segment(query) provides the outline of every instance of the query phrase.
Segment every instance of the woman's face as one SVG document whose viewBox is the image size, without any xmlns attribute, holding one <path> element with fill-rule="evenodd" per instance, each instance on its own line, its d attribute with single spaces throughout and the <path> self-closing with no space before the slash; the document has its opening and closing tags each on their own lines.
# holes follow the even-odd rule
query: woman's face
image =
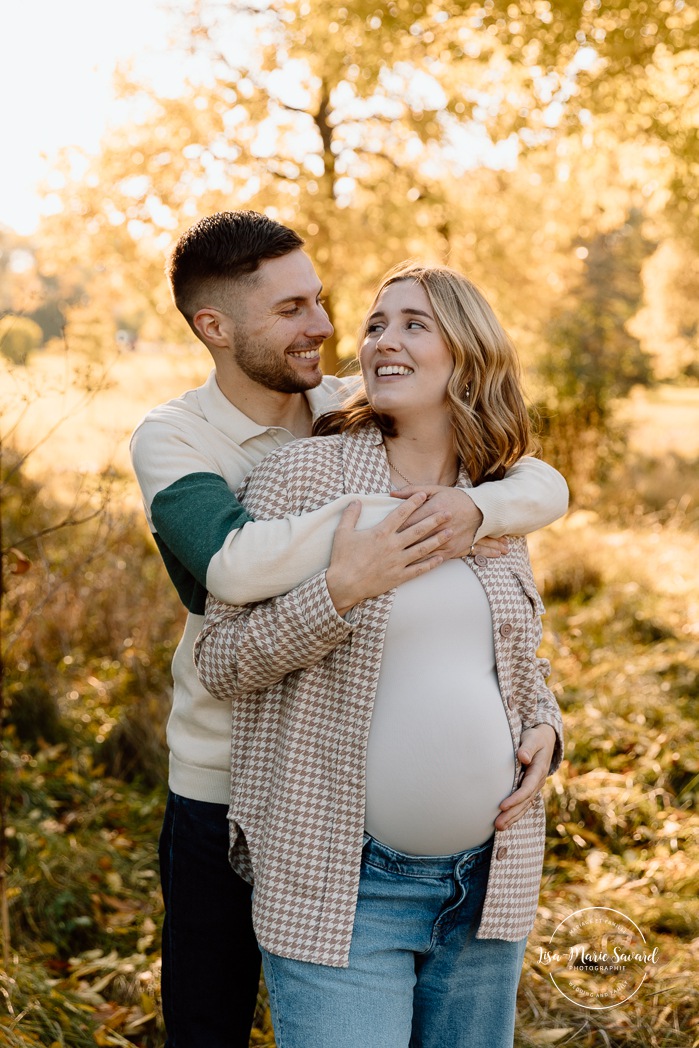
<svg viewBox="0 0 699 1048">
<path fill-rule="evenodd" d="M 359 359 L 369 402 L 377 412 L 389 414 L 397 421 L 408 413 L 419 411 L 421 419 L 430 410 L 443 414 L 448 383 L 455 363 L 439 330 L 427 295 L 423 288 L 412 280 L 406 279 L 389 285 L 381 294 L 367 322 L 364 340 L 359 352 Z"/>
</svg>

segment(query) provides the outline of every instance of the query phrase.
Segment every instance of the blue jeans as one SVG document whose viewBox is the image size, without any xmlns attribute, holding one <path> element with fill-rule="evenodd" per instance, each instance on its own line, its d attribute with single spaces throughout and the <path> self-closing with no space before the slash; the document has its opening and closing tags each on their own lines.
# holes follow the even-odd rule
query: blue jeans
<svg viewBox="0 0 699 1048">
<path fill-rule="evenodd" d="M 277 1048 L 512 1048 L 516 995 L 526 943 L 476 938 L 489 872 L 492 842 L 453 856 L 423 857 L 400 854 L 368 836 L 364 847 L 358 901 L 348 968 L 344 969 L 290 960 L 262 951 L 264 972 L 270 998 Z"/>
<path fill-rule="evenodd" d="M 159 846 L 161 879 L 165 908 L 162 950 L 163 957 L 162 980 L 163 1009 L 167 1034 L 166 1048 L 248 1048 L 259 982 L 260 960 L 251 920 L 251 888 L 231 868 L 228 861 L 229 833 L 227 805 L 202 802 L 169 793 Z"/>
</svg>

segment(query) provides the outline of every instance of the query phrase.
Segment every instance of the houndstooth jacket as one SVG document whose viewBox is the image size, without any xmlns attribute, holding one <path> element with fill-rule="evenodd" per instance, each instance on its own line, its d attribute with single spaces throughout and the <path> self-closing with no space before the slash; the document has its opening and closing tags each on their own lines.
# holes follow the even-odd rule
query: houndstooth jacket
<svg viewBox="0 0 699 1048">
<path fill-rule="evenodd" d="M 204 627 L 194 648 L 200 679 L 213 696 L 232 701 L 231 864 L 245 879 L 254 883 L 253 918 L 258 941 L 269 953 L 339 967 L 347 967 L 356 904 L 363 842 L 366 749 L 384 637 L 395 591 L 364 601 L 342 619 L 334 609 L 322 572 L 287 594 L 253 605 L 234 607 L 209 597 Z M 515 752 L 523 729 L 543 722 L 553 726 L 558 736 L 552 771 L 562 755 L 562 723 L 557 703 L 545 684 L 549 664 L 535 656 L 541 637 L 541 611 L 524 538 L 511 540 L 509 554 L 498 559 L 470 558 L 466 561 L 481 582 L 491 605 L 498 679 Z M 254 518 L 267 518 L 316 509 L 345 492 L 385 493 L 391 489 L 388 465 L 379 430 L 369 425 L 357 433 L 295 441 L 270 454 L 250 474 L 237 494 Z M 540 794 L 533 805 L 509 830 L 496 831 L 486 897 L 477 937 L 518 941 L 531 931 L 537 906 L 545 837 L 545 815 Z M 471 486 L 463 472 L 458 486 Z M 522 769 L 517 761 L 514 790 Z"/>
</svg>

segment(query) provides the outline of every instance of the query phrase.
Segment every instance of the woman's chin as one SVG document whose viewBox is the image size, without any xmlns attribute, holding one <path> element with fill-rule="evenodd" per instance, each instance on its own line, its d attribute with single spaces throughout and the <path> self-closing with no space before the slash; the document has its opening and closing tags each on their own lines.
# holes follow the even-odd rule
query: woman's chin
<svg viewBox="0 0 699 1048">
<path fill-rule="evenodd" d="M 394 416 L 398 413 L 406 415 L 416 410 L 420 405 L 415 404 L 413 398 L 408 398 L 388 393 L 382 393 L 370 399 L 371 407 L 379 414 L 388 414 Z"/>
</svg>

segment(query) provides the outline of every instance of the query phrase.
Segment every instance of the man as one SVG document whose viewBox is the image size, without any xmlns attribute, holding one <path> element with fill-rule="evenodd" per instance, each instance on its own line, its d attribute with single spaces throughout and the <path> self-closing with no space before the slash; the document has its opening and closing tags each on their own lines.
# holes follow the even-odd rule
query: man
<svg viewBox="0 0 699 1048">
<path fill-rule="evenodd" d="M 321 302 L 321 285 L 297 233 L 256 212 L 224 212 L 201 220 L 180 238 L 170 260 L 169 277 L 176 305 L 214 359 L 214 370 L 204 385 L 150 412 L 133 435 L 132 454 L 151 529 L 172 579 L 190 614 L 173 662 L 174 696 L 168 727 L 170 790 L 160 845 L 161 873 L 166 914 L 163 935 L 163 1001 L 169 1048 L 247 1048 L 259 973 L 259 959 L 251 925 L 249 889 L 228 866 L 226 813 L 229 797 L 229 707 L 214 700 L 199 684 L 193 668 L 192 647 L 201 626 L 207 589 L 221 599 L 241 604 L 283 593 L 328 566 L 335 528 L 352 495 L 302 517 L 252 523 L 232 494 L 247 472 L 270 451 L 291 439 L 310 436 L 313 418 L 337 402 L 343 383 L 320 372 L 320 345 L 333 331 Z M 527 533 L 563 514 L 568 494 L 563 478 L 544 463 L 524 458 L 499 482 L 481 485 L 469 494 L 446 488 L 410 496 L 376 528 L 351 534 L 358 560 L 370 559 L 390 589 L 422 571 L 419 560 L 437 547 L 445 558 L 466 555 L 479 534 Z M 504 802 L 497 824 L 503 828 L 521 814 L 545 778 L 553 749 L 553 730 L 545 724 L 530 729 L 519 756 L 528 767 L 523 785 Z"/>
</svg>

